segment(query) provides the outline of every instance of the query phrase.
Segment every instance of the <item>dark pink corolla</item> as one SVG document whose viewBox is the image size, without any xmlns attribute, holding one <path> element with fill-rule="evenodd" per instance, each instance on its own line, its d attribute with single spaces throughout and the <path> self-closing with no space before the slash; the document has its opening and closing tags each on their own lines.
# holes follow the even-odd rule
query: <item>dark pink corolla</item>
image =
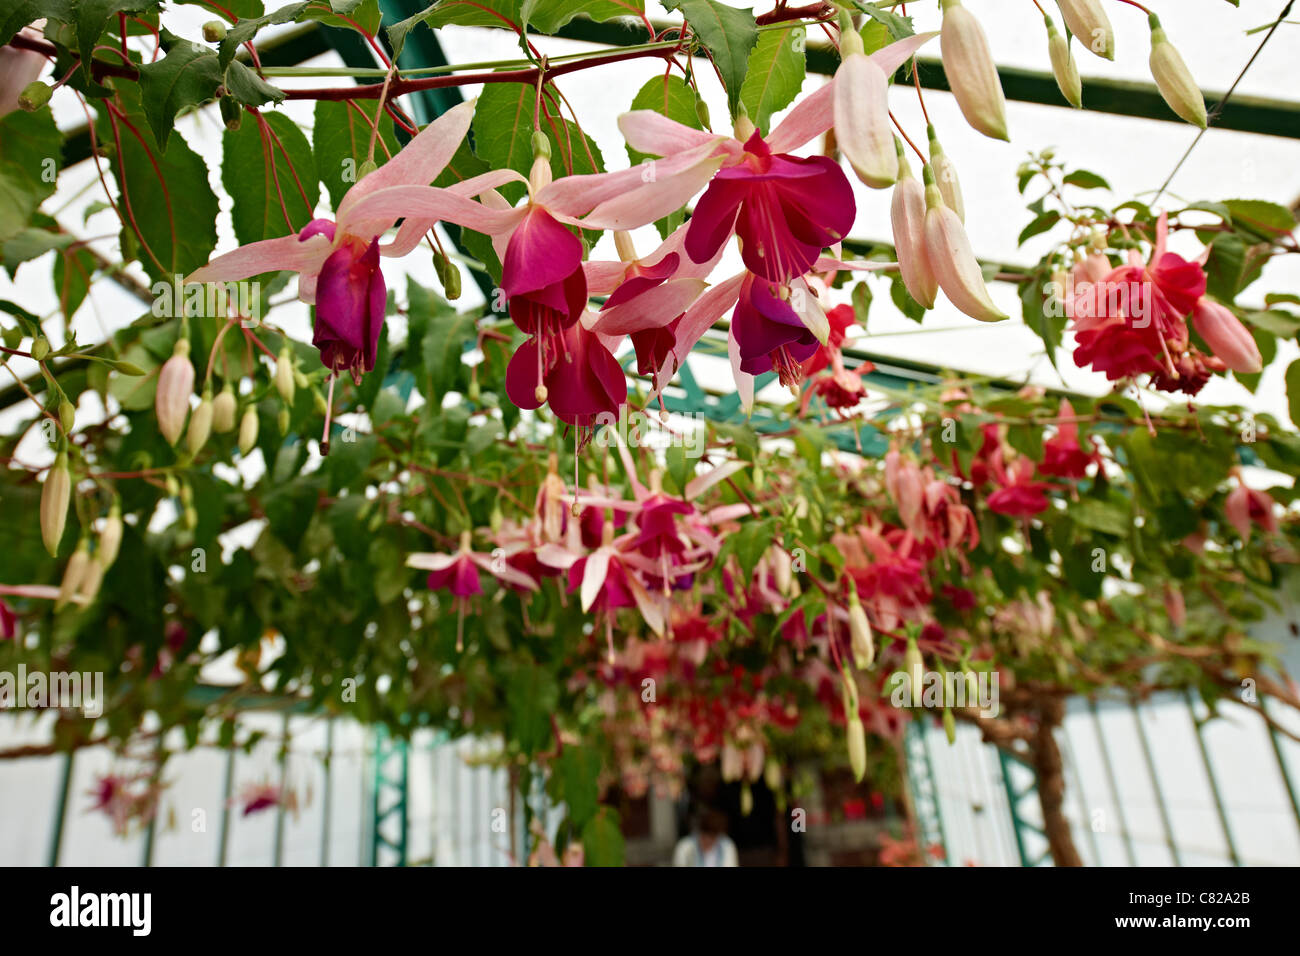
<svg viewBox="0 0 1300 956">
<path fill-rule="evenodd" d="M 852 189 L 839 164 L 824 155 L 802 158 L 774 152 L 756 129 L 744 143 L 741 162 L 721 168 L 695 206 L 685 241 L 686 252 L 696 263 L 711 259 L 734 232 L 740 238 L 742 258 L 749 271 L 773 283 L 787 283 L 809 271 L 823 249 L 841 241 L 851 228 L 857 211 Z"/>
<path fill-rule="evenodd" d="M 491 554 L 472 551 L 470 532 L 461 535 L 460 547 L 453 554 L 431 553 L 414 553 L 408 556 L 406 564 L 410 567 L 428 571 L 427 585 L 432 590 L 444 590 L 451 593 L 458 612 L 457 651 L 463 650 L 463 621 L 468 599 L 483 592 L 479 574 L 480 569 L 489 572 L 505 584 L 522 590 L 537 591 L 538 587 L 536 580 L 510 562 L 503 548 Z"/>
<path fill-rule="evenodd" d="M 14 638 L 16 634 L 16 628 L 17 618 L 13 611 L 6 602 L 0 599 L 0 639 L 10 640 Z"/>
<path fill-rule="evenodd" d="M 1032 481 L 1033 463 L 1026 459 L 1021 459 L 1008 471 L 998 476 L 1002 487 L 988 496 L 986 503 L 991 510 L 1012 517 L 1030 517 L 1048 509 L 1050 501 L 1046 493 L 1051 486 L 1045 483 Z"/>
<path fill-rule="evenodd" d="M 739 351 L 739 367 L 742 372 L 753 375 L 776 370 L 783 384 L 798 384 L 802 377 L 802 363 L 811 358 L 818 348 L 817 338 L 791 304 L 787 289 L 752 273 L 746 273 L 741 287 L 740 296 L 733 314 L 732 334 Z"/>
<path fill-rule="evenodd" d="M 348 237 L 331 252 L 322 265 L 316 281 L 316 315 L 312 344 L 320 351 L 322 363 L 333 372 L 348 371 L 358 385 L 363 374 L 374 369 L 379 335 L 384 323 L 386 307 L 386 288 L 379 263 L 379 245 L 377 239 L 367 244 Z M 299 239 L 305 241 L 315 235 L 325 235 L 333 244 L 337 228 L 331 220 L 317 219 L 300 232 Z"/>
<path fill-rule="evenodd" d="M 626 379 L 622 367 L 596 334 L 587 330 L 579 321 L 553 334 L 533 336 L 516 351 L 507 368 L 507 395 L 521 409 L 536 409 L 546 402 L 560 420 L 582 427 L 592 426 L 600 414 L 616 414 L 627 397 Z"/>
</svg>

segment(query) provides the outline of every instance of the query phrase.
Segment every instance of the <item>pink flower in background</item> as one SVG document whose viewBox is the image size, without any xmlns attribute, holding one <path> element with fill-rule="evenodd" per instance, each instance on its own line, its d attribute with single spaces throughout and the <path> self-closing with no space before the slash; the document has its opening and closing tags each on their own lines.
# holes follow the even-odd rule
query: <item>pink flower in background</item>
<svg viewBox="0 0 1300 956">
<path fill-rule="evenodd" d="M 458 550 L 452 554 L 436 553 L 413 553 L 407 556 L 407 567 L 428 571 L 427 585 L 430 590 L 445 590 L 451 593 L 458 612 L 457 651 L 463 651 L 463 621 L 468 599 L 483 592 L 478 571 L 486 571 L 510 586 L 531 591 L 539 590 L 536 580 L 518 569 L 507 560 L 505 551 L 489 554 L 471 550 L 471 532 L 463 532 Z"/>
<path fill-rule="evenodd" d="M 16 629 L 17 619 L 12 609 L 6 602 L 0 599 L 0 639 L 9 640 L 13 639 L 16 635 Z"/>
<path fill-rule="evenodd" d="M 283 798 L 281 788 L 277 785 L 269 783 L 254 783 L 243 786 L 237 800 L 242 804 L 242 816 L 248 816 L 280 805 Z"/>
<path fill-rule="evenodd" d="M 1062 399 L 1059 408 L 1060 421 L 1055 435 L 1043 443 L 1044 458 L 1038 465 L 1038 470 L 1041 474 L 1077 480 L 1086 477 L 1088 466 L 1100 459 L 1090 440 L 1087 452 L 1078 441 L 1078 425 L 1072 420 L 1075 416 L 1074 410 L 1068 399 Z"/>
<path fill-rule="evenodd" d="M 1244 541 L 1250 540 L 1254 526 L 1258 526 L 1268 534 L 1276 534 L 1279 528 L 1274 509 L 1275 502 L 1271 496 L 1264 492 L 1249 488 L 1242 481 L 1238 472 L 1239 485 L 1229 493 L 1225 502 L 1225 515 Z"/>
<path fill-rule="evenodd" d="M 1021 457 L 1009 470 L 1003 471 L 997 476 L 1001 487 L 988 496 L 986 503 L 991 510 L 1012 517 L 1030 517 L 1046 510 L 1051 506 L 1046 493 L 1052 485 L 1032 480 L 1034 465 L 1032 461 Z"/>
</svg>

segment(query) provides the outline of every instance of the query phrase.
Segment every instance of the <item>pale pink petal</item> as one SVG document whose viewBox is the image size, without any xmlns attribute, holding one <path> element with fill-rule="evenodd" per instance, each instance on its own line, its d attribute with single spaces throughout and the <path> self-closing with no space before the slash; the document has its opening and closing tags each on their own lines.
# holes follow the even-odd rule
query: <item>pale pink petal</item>
<svg viewBox="0 0 1300 956">
<path fill-rule="evenodd" d="M 668 186 L 668 181 L 683 173 L 690 173 L 688 184 L 700 175 L 697 167 L 708 162 L 714 148 L 711 142 L 699 147 L 661 159 L 650 160 L 628 169 L 612 172 L 575 175 L 555 180 L 538 191 L 533 200 L 555 214 L 575 217 L 582 216 L 603 203 L 625 196 L 628 192 L 645 187 L 661 190 L 668 188 L 681 189 L 680 185 Z M 644 221 L 649 222 L 665 214 Z"/>
<path fill-rule="evenodd" d="M 217 257 L 188 276 L 184 283 L 197 282 L 237 281 L 268 272 L 286 270 L 313 274 L 319 271 L 332 249 L 331 240 L 318 233 L 303 242 L 293 235 L 251 243 Z"/>
<path fill-rule="evenodd" d="M 474 112 L 476 100 L 470 100 L 455 107 L 442 114 L 411 140 L 400 152 L 381 167 L 363 178 L 350 189 L 339 205 L 337 219 L 341 229 L 350 218 L 354 207 L 367 196 L 379 190 L 400 185 L 428 186 L 437 178 L 455 153 L 468 131 Z"/>
<path fill-rule="evenodd" d="M 658 328 L 668 324 L 682 314 L 697 299 L 708 285 L 703 279 L 674 279 L 648 290 L 628 301 L 601 313 L 597 317 L 591 330 L 607 335 L 624 335 L 651 328 Z"/>
<path fill-rule="evenodd" d="M 530 576 L 513 568 L 506 563 L 503 556 L 499 563 L 493 555 L 473 552 L 468 556 L 474 564 L 503 581 L 526 589 L 535 591 L 539 589 L 537 582 Z"/>
<path fill-rule="evenodd" d="M 552 543 L 548 543 L 539 547 L 535 552 L 539 562 L 553 568 L 567 571 L 581 556 L 560 545 Z"/>
<path fill-rule="evenodd" d="M 791 281 L 791 295 L 790 300 L 792 307 L 803 323 L 814 335 L 823 346 L 827 343 L 829 336 L 829 322 L 817 298 L 804 279 L 800 278 Z"/>
<path fill-rule="evenodd" d="M 774 153 L 788 153 L 802 146 L 831 127 L 833 123 L 833 83 L 826 82 L 795 105 L 767 139 L 768 144 Z"/>
<path fill-rule="evenodd" d="M 693 500 L 717 483 L 733 475 L 747 467 L 747 463 L 739 460 L 732 460 L 724 463 L 712 469 L 704 475 L 697 476 L 687 483 L 683 497 L 688 500 Z M 745 506 L 747 511 L 749 506 Z"/>
<path fill-rule="evenodd" d="M 459 553 L 448 554 L 438 553 L 412 553 L 407 558 L 406 565 L 412 568 L 429 571 L 439 571 L 447 569 L 462 557 Z"/>
<path fill-rule="evenodd" d="M 629 264 L 621 261 L 589 261 L 582 264 L 590 296 L 608 295 L 620 285 L 626 275 Z"/>
<path fill-rule="evenodd" d="M 725 505 L 714 508 L 705 514 L 705 520 L 711 524 L 719 524 L 739 519 L 753 513 L 750 505 L 743 503 Z"/>
<path fill-rule="evenodd" d="M 924 45 L 940 34 L 936 31 L 916 35 L 896 41 L 871 54 L 870 58 L 888 75 L 892 75 Z"/>
<path fill-rule="evenodd" d="M 754 392 L 755 388 L 754 375 L 741 371 L 741 359 L 739 346 L 733 333 L 728 335 L 728 354 L 733 375 L 736 384 L 738 396 L 741 401 L 742 409 L 747 416 L 751 414 L 754 404 Z"/>
<path fill-rule="evenodd" d="M 639 110 L 622 114 L 618 119 L 619 128 L 630 147 L 639 152 L 657 156 L 667 156 L 726 138 L 709 132 L 695 129 L 670 119 L 652 110 Z"/>
<path fill-rule="evenodd" d="M 656 221 L 684 207 L 689 199 L 704 189 L 722 164 L 722 157 L 711 157 L 702 160 L 674 175 L 664 175 L 661 169 L 656 180 L 644 181 L 642 185 L 602 202 L 583 218 L 584 224 L 591 228 L 608 229 L 630 229 Z"/>
<path fill-rule="evenodd" d="M 699 298 L 684 315 L 676 331 L 676 344 L 672 353 L 679 368 L 686 356 L 703 335 L 738 299 L 744 277 L 743 273 L 732 277 L 712 287 Z"/>
<path fill-rule="evenodd" d="M 407 218 L 394 244 L 414 249 L 414 244 L 408 245 L 412 231 L 416 234 L 416 243 L 435 221 L 452 222 L 467 228 L 490 234 L 512 229 L 522 216 L 513 209 L 498 210 L 445 189 L 426 186 L 394 186 L 372 193 L 354 207 L 346 230 L 340 222 L 340 229 L 367 242 L 382 234 L 399 218 Z"/>
<path fill-rule="evenodd" d="M 608 573 L 611 551 L 608 547 L 602 547 L 588 556 L 584 568 L 580 591 L 582 611 L 589 611 L 602 590 Z"/>
<path fill-rule="evenodd" d="M 663 636 L 664 630 L 664 615 L 660 604 L 652 598 L 638 579 L 629 574 L 626 579 L 635 601 L 638 609 L 646 623 L 657 636 Z"/>
<path fill-rule="evenodd" d="M 447 187 L 449 191 L 466 197 L 476 197 L 490 189 L 494 189 L 511 182 L 519 182 L 527 184 L 527 178 L 513 169 L 502 169 L 489 171 Z"/>
</svg>

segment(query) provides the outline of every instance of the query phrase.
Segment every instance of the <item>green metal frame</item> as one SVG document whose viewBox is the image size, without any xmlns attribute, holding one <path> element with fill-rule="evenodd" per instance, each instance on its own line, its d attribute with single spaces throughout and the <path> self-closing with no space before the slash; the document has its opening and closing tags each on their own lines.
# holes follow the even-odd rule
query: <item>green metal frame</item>
<svg viewBox="0 0 1300 956">
<path fill-rule="evenodd" d="M 409 761 L 408 742 L 401 738 L 394 738 L 382 725 L 375 728 L 374 737 L 372 827 L 369 861 L 371 866 L 388 865 L 405 866 L 408 858 L 408 779 Z M 384 831 L 385 822 L 396 818 L 398 832 L 396 838 L 390 838 Z"/>
</svg>

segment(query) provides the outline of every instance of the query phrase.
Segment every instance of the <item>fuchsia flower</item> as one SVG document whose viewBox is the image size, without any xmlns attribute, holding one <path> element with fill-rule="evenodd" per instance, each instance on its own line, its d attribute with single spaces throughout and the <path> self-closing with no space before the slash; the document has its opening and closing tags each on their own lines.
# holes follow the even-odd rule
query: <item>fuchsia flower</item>
<svg viewBox="0 0 1300 956">
<path fill-rule="evenodd" d="M 1068 400 L 1062 399 L 1059 409 L 1060 421 L 1055 435 L 1043 443 L 1044 457 L 1037 467 L 1041 474 L 1076 480 L 1086 477 L 1088 465 L 1100 460 L 1090 439 L 1088 452 L 1084 450 L 1078 439 L 1078 426 L 1073 420 L 1075 412 Z"/>
<path fill-rule="evenodd" d="M 238 799 L 242 806 L 242 816 L 248 816 L 280 805 L 283 798 L 282 790 L 278 785 L 264 782 L 245 785 L 242 789 Z"/>
<path fill-rule="evenodd" d="M 1163 212 L 1158 220 L 1156 242 L 1149 263 L 1143 264 L 1136 251 L 1130 251 L 1128 264 L 1114 269 L 1098 280 L 1099 264 L 1094 256 L 1076 268 L 1076 286 L 1068 306 L 1076 336 L 1075 362 L 1081 367 L 1091 366 L 1112 381 L 1144 374 L 1154 375 L 1152 385 L 1165 390 L 1182 390 L 1194 395 L 1215 368 L 1214 360 L 1207 360 L 1190 346 L 1186 320 L 1205 292 L 1206 277 L 1202 267 L 1166 250 L 1167 216 Z"/>
<path fill-rule="evenodd" d="M 515 567 L 506 558 L 505 552 L 488 554 L 471 550 L 471 532 L 463 532 L 459 548 L 454 554 L 428 553 L 413 553 L 407 556 L 406 566 L 428 571 L 427 584 L 430 590 L 445 590 L 451 593 L 458 611 L 457 651 L 463 651 L 463 622 L 468 599 L 483 592 L 479 574 L 480 569 L 492 574 L 506 584 L 523 590 L 536 591 L 538 587 L 536 580 Z"/>
<path fill-rule="evenodd" d="M 313 343 L 320 349 L 322 364 L 335 373 L 347 370 L 358 383 L 362 374 L 373 369 L 378 338 L 384 321 L 386 290 L 379 262 L 381 256 L 401 256 L 411 251 L 438 219 L 465 225 L 471 219 L 479 225 L 492 214 L 470 199 L 483 177 L 444 190 L 431 187 L 465 136 L 474 112 L 473 100 L 456 106 L 431 123 L 388 162 L 356 183 L 340 201 L 335 220 L 315 219 L 295 235 L 254 242 L 216 258 L 190 275 L 187 283 L 243 280 L 270 271 L 283 270 L 299 272 L 299 298 L 317 307 Z M 406 221 L 392 244 L 380 245 L 379 238 L 405 216 Z"/>
<path fill-rule="evenodd" d="M 0 639 L 11 640 L 16 636 L 16 632 L 17 618 L 13 611 L 7 603 L 0 599 Z"/>
<path fill-rule="evenodd" d="M 1268 534 L 1276 534 L 1279 529 L 1277 518 L 1274 512 L 1274 500 L 1267 493 L 1247 487 L 1237 470 L 1236 475 L 1239 484 L 1227 496 L 1224 507 L 1225 515 L 1243 540 L 1248 542 L 1252 536 L 1253 526 L 1257 525 Z"/>
<path fill-rule="evenodd" d="M 1008 472 L 999 468 L 998 480 L 1002 487 L 988 496 L 986 503 L 991 510 L 1012 517 L 1027 518 L 1047 510 L 1051 505 L 1046 493 L 1052 485 L 1032 480 L 1034 465 L 1032 461 L 1022 458 L 1016 461 Z"/>
</svg>

